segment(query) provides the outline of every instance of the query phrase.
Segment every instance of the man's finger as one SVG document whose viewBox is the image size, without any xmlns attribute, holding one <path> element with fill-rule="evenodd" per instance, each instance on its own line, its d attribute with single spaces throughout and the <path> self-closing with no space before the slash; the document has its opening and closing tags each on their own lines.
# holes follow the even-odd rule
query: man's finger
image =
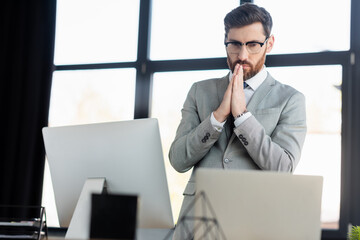
<svg viewBox="0 0 360 240">
<path fill-rule="evenodd" d="M 238 75 L 238 81 L 239 79 L 238 84 L 239 84 L 241 89 L 243 89 L 243 66 L 241 65 L 239 66 Z"/>
<path fill-rule="evenodd" d="M 236 85 L 238 84 L 236 82 L 238 81 L 237 76 L 238 78 L 240 64 L 236 64 L 233 74 L 231 81 L 232 81 L 232 85 L 235 87 L 237 87 L 233 85 L 237 84 Z"/>
</svg>

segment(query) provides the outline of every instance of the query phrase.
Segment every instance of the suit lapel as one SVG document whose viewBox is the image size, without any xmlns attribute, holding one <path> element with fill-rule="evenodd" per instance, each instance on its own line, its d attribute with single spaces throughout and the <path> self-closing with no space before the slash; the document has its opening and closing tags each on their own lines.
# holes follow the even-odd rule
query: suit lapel
<svg viewBox="0 0 360 240">
<path fill-rule="evenodd" d="M 222 103 L 223 97 L 224 95 L 229 83 L 229 74 L 227 74 L 227 75 L 217 81 L 217 88 L 218 100 L 220 106 L 221 101 Z"/>
<path fill-rule="evenodd" d="M 250 112 L 254 112 L 257 108 L 261 101 L 263 101 L 267 94 L 268 94 L 275 83 L 275 81 L 269 73 L 266 79 L 264 81 L 258 88 L 254 93 L 252 97 L 247 105 L 247 110 Z"/>
</svg>

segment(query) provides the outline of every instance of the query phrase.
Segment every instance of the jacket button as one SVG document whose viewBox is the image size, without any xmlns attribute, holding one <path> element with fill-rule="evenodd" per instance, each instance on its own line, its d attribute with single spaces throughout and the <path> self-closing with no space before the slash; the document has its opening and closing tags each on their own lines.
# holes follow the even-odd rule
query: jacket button
<svg viewBox="0 0 360 240">
<path fill-rule="evenodd" d="M 247 146 L 248 144 L 248 142 L 246 141 L 244 141 L 244 145 Z"/>
<path fill-rule="evenodd" d="M 205 136 L 210 137 L 210 134 L 208 133 L 205 134 L 207 135 Z"/>
<path fill-rule="evenodd" d="M 224 163 L 228 163 L 229 161 L 230 160 L 226 158 L 225 160 L 224 158 Z"/>
</svg>

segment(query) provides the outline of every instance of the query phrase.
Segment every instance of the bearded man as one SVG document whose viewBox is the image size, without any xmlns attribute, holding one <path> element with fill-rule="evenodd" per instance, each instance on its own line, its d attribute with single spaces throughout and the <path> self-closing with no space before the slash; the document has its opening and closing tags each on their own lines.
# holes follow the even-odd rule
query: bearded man
<svg viewBox="0 0 360 240">
<path fill-rule="evenodd" d="M 169 152 L 169 158 L 172 165 L 177 172 L 185 172 L 193 168 L 192 174 L 183 194 L 184 198 L 178 222 L 184 217 L 184 212 L 194 200 L 195 192 L 195 172 L 199 168 L 239 169 L 290 172 L 294 171 L 299 161 L 306 133 L 306 122 L 305 99 L 303 94 L 291 87 L 278 82 L 267 72 L 265 64 L 266 54 L 272 50 L 274 43 L 274 37 L 271 33 L 272 25 L 272 18 L 266 10 L 254 4 L 246 3 L 228 13 L 224 19 L 225 29 L 225 47 L 227 55 L 227 61 L 230 71 L 228 75 L 222 78 L 217 78 L 196 82 L 190 89 L 182 109 L 182 118 Z M 184 239 L 185 235 L 193 228 L 189 224 L 186 228 L 178 224 L 175 230 L 173 239 Z"/>
</svg>

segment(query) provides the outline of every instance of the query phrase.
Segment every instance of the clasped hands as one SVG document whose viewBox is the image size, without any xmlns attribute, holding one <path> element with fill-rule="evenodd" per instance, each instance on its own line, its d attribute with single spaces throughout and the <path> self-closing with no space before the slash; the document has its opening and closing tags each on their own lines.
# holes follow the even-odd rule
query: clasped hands
<svg viewBox="0 0 360 240">
<path fill-rule="evenodd" d="M 216 120 L 220 122 L 224 122 L 231 113 L 234 117 L 246 112 L 246 104 L 244 91 L 243 84 L 243 68 L 241 64 L 236 64 L 233 75 L 224 95 L 223 99 L 219 107 L 213 113 Z"/>
</svg>

